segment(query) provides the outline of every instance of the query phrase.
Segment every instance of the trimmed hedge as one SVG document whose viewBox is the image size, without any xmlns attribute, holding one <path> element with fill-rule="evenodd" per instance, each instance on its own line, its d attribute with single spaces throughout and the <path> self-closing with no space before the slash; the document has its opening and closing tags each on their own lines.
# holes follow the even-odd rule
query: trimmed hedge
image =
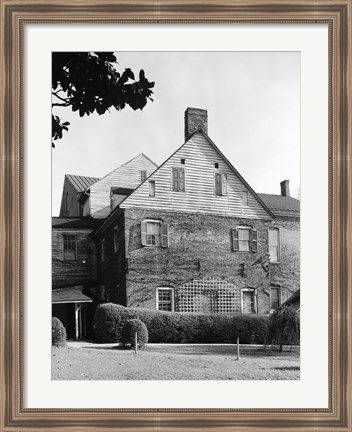
<svg viewBox="0 0 352 432">
<path fill-rule="evenodd" d="M 110 303 L 106 303 L 108 304 L 103 304 L 97 307 L 96 312 L 94 316 L 94 324 L 93 328 L 96 339 L 100 342 L 104 343 L 120 342 L 121 338 L 121 333 L 123 326 L 128 319 L 126 312 L 126 308 L 122 306 L 116 304 Z"/>
<path fill-rule="evenodd" d="M 66 338 L 67 340 L 66 330 L 64 326 L 60 320 L 56 317 L 52 317 L 52 346 L 59 347 L 65 347 L 66 345 Z"/>
<path fill-rule="evenodd" d="M 293 305 L 281 305 L 270 317 L 268 323 L 268 342 L 274 345 L 279 345 L 281 353 L 283 349 L 283 345 L 300 345 L 300 319 Z"/>
<path fill-rule="evenodd" d="M 149 342 L 154 343 L 236 343 L 238 337 L 242 344 L 264 344 L 267 331 L 268 317 L 255 315 L 205 314 L 176 313 L 134 308 L 126 308 L 120 305 L 108 303 L 99 306 L 95 314 L 94 325 L 95 334 L 98 341 L 103 342 L 119 342 L 121 338 L 121 331 L 125 322 L 130 319 L 139 319 L 144 322 L 148 330 Z"/>
<path fill-rule="evenodd" d="M 137 332 L 138 347 L 144 347 L 148 342 L 148 331 L 146 326 L 141 320 L 137 319 L 132 319 L 127 321 L 124 325 L 122 329 L 121 335 L 121 339 L 123 344 L 129 344 L 133 347 L 135 347 L 135 333 Z"/>
</svg>

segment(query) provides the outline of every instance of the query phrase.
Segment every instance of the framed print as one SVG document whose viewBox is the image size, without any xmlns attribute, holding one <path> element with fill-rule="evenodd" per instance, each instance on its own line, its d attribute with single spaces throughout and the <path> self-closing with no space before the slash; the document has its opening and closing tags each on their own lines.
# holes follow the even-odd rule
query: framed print
<svg viewBox="0 0 352 432">
<path fill-rule="evenodd" d="M 347 431 L 351 429 L 350 364 L 351 344 L 350 253 L 351 93 L 349 78 L 351 71 L 351 5 L 350 1 L 205 2 L 80 2 L 74 5 L 55 1 L 25 2 L 1 0 L 1 276 L 1 364 L 1 429 L 5 431 L 48 430 L 247 430 Z M 297 347 L 297 332 L 284 342 L 268 331 L 279 311 L 287 310 L 302 333 Z M 65 330 L 69 348 L 52 348 L 51 316 L 59 337 Z M 280 356 L 263 345 L 292 345 Z M 108 317 L 122 315 L 125 330 L 116 327 Z M 138 345 L 147 342 L 145 324 L 151 344 L 139 352 Z M 91 342 L 93 331 L 100 345 Z"/>
</svg>

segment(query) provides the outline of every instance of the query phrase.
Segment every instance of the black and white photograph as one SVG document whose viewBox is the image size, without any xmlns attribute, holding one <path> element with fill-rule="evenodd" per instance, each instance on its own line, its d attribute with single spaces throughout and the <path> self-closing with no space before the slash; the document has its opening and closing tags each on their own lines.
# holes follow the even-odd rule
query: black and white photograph
<svg viewBox="0 0 352 432">
<path fill-rule="evenodd" d="M 300 51 L 234 52 L 91 51 L 93 52 L 52 52 L 52 340 L 51 379 L 57 380 L 300 380 L 300 110 L 301 62 Z"/>
</svg>

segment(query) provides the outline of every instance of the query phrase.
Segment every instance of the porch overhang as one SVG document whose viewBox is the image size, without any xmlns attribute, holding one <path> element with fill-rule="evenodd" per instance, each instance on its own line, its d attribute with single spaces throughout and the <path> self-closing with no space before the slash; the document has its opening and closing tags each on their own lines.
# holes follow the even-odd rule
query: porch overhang
<svg viewBox="0 0 352 432">
<path fill-rule="evenodd" d="M 56 289 L 52 290 L 52 304 L 57 304 L 78 303 L 85 303 L 92 302 L 92 299 L 85 295 L 80 291 L 76 288 L 63 288 L 59 289 Z"/>
</svg>

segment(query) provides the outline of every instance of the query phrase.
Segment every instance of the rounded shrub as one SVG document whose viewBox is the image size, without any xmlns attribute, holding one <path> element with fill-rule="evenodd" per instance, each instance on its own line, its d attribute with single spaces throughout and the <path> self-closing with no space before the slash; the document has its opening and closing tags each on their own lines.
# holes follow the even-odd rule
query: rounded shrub
<svg viewBox="0 0 352 432">
<path fill-rule="evenodd" d="M 139 347 L 143 347 L 144 345 L 148 343 L 148 331 L 146 326 L 144 322 L 139 319 L 129 319 L 124 325 L 122 329 L 122 341 L 125 345 L 130 344 L 133 348 L 135 345 L 135 333 L 137 333 L 137 342 Z"/>
<path fill-rule="evenodd" d="M 94 317 L 94 333 L 95 337 L 98 342 L 107 343 L 120 342 L 121 338 L 121 331 L 124 324 L 128 319 L 128 313 L 127 308 L 123 307 L 123 306 L 111 303 L 106 303 L 98 306 Z"/>
<path fill-rule="evenodd" d="M 284 305 L 275 310 L 274 312 L 270 317 L 269 321 L 268 330 L 268 341 L 273 345 L 278 345 L 281 353 L 284 345 L 299 345 L 300 339 L 300 320 L 298 315 L 293 305 Z"/>
<path fill-rule="evenodd" d="M 64 326 L 60 320 L 56 317 L 52 317 L 52 346 L 59 347 L 65 347 L 67 338 L 66 330 Z"/>
</svg>

